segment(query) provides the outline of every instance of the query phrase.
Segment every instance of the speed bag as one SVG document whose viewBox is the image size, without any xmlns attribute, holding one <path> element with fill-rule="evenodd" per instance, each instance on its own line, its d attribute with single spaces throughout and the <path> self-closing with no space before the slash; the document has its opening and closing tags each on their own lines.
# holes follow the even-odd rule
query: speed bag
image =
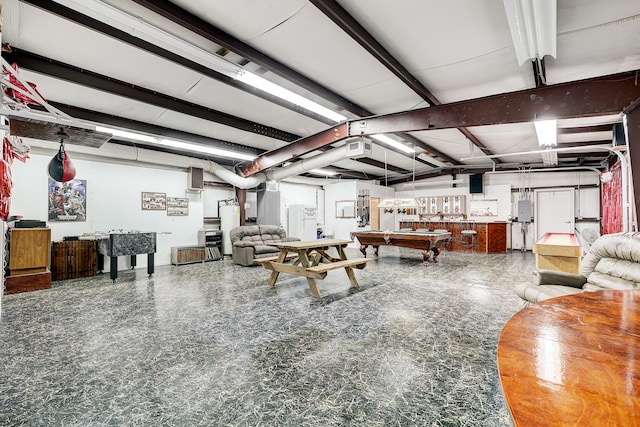
<svg viewBox="0 0 640 427">
<path fill-rule="evenodd" d="M 50 161 L 48 165 L 48 175 L 54 180 L 58 182 L 66 182 L 71 180 L 75 177 L 76 173 L 75 167 L 64 150 L 64 146 L 62 144 L 58 152 Z"/>
</svg>

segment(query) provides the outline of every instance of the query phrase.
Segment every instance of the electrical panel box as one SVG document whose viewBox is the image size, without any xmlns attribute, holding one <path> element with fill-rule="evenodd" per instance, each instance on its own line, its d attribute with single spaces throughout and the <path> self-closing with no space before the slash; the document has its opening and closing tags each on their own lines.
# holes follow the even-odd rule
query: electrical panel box
<svg viewBox="0 0 640 427">
<path fill-rule="evenodd" d="M 517 216 L 518 222 L 531 222 L 531 200 L 518 200 L 517 205 Z"/>
</svg>

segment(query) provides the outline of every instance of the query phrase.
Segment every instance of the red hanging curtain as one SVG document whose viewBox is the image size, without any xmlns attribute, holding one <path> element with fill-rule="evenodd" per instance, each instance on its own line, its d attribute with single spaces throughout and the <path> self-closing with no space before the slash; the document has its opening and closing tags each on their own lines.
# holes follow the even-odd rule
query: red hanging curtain
<svg viewBox="0 0 640 427">
<path fill-rule="evenodd" d="M 602 212 L 601 229 L 601 234 L 610 234 L 622 231 L 622 215 L 623 211 L 622 190 L 622 170 L 621 163 L 617 162 L 610 170 L 613 178 L 608 182 L 603 182 L 601 189 L 601 208 Z"/>
</svg>

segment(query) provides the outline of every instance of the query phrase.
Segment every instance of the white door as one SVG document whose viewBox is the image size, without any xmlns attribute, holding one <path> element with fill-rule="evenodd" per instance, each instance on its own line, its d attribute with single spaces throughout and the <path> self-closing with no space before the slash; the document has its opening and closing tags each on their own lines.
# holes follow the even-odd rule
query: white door
<svg viewBox="0 0 640 427">
<path fill-rule="evenodd" d="M 536 237 L 534 241 L 540 239 L 544 234 L 549 232 L 568 233 L 574 233 L 574 189 L 564 189 L 560 190 L 535 190 L 535 215 L 534 220 Z"/>
</svg>

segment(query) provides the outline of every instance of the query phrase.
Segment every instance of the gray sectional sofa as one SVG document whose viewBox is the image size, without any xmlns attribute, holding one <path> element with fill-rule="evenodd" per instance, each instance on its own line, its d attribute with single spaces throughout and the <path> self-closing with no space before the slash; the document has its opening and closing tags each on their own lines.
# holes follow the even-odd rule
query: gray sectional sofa
<svg viewBox="0 0 640 427">
<path fill-rule="evenodd" d="M 582 260 L 577 274 L 573 274 L 550 270 L 534 270 L 534 281 L 517 284 L 515 291 L 523 300 L 523 307 L 549 298 L 586 291 L 636 289 L 640 287 L 640 232 L 630 232 L 605 235 L 598 238 L 592 245 Z"/>
<path fill-rule="evenodd" d="M 254 265 L 254 259 L 269 257 L 277 255 L 279 251 L 277 247 L 268 245 L 270 243 L 293 241 L 299 241 L 300 239 L 286 236 L 286 232 L 283 227 L 276 225 L 250 225 L 248 226 L 241 226 L 231 229 L 229 235 L 232 246 L 232 259 L 238 264 L 246 266 Z"/>
</svg>

